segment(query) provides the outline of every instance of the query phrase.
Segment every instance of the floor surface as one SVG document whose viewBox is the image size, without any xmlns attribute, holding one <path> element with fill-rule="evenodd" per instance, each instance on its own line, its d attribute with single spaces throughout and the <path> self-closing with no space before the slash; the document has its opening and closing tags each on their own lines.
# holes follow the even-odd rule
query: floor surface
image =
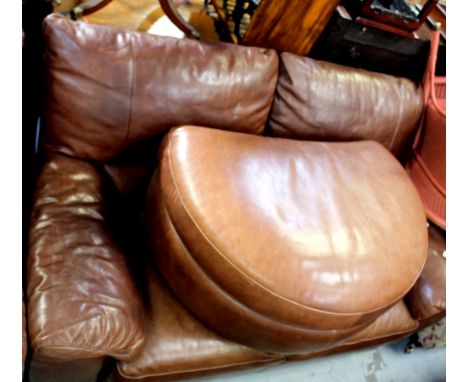
<svg viewBox="0 0 468 382">
<path fill-rule="evenodd" d="M 280 382 L 284 381 L 291 382 L 435 382 L 445 381 L 446 353 L 446 348 L 426 349 L 417 349 L 408 355 L 403 352 L 408 341 L 406 339 L 398 342 L 356 351 L 304 361 L 290 362 L 242 371 L 219 374 L 215 376 L 199 378 L 189 380 L 195 382 Z"/>
<path fill-rule="evenodd" d="M 175 37 L 182 38 L 184 35 L 165 15 L 157 0 L 113 0 L 103 8 L 89 15 L 82 17 L 82 21 L 143 32 L 159 35 L 167 35 Z M 200 32 L 202 41 L 209 42 L 214 42 L 220 40 L 214 28 L 213 19 L 205 13 L 204 6 L 204 0 L 196 0 L 184 1 L 180 0 L 174 3 L 179 3 L 178 10 L 182 17 L 189 22 Z M 68 11 L 79 4 L 84 2 L 84 0 L 61 0 L 61 6 L 54 6 L 54 12 L 59 13 Z"/>
</svg>

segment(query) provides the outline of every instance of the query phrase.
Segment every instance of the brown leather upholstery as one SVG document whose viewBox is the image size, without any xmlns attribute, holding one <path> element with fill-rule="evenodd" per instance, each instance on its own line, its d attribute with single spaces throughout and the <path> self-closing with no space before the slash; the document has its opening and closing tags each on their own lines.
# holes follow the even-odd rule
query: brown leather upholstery
<svg viewBox="0 0 468 382">
<path fill-rule="evenodd" d="M 423 110 L 423 97 L 421 89 L 409 80 L 348 67 L 294 55 L 290 53 L 281 53 L 280 75 L 267 132 L 270 136 L 300 139 L 334 141 L 373 140 L 381 143 L 395 155 L 401 157 L 409 147 L 410 140 L 414 133 Z"/>
<path fill-rule="evenodd" d="M 429 248 L 427 260 L 422 272 L 416 283 L 407 296 L 406 299 L 410 312 L 414 318 L 421 321 L 421 327 L 429 324 L 445 315 L 446 307 L 446 261 L 443 255 L 445 248 L 445 238 L 435 226 L 431 225 L 429 229 Z"/>
<path fill-rule="evenodd" d="M 402 298 L 414 283 L 425 262 L 427 251 L 427 230 L 422 204 L 413 185 L 402 167 L 388 152 L 375 142 L 320 143 L 252 136 L 196 127 L 183 127 L 170 131 L 161 150 L 160 172 L 153 178 L 148 196 L 149 229 L 161 271 L 182 301 L 196 316 L 226 337 L 265 351 L 291 353 L 318 350 L 335 345 L 370 323 L 380 314 Z"/>
<path fill-rule="evenodd" d="M 111 179 L 117 190 L 125 199 L 132 199 L 139 203 L 144 203 L 144 197 L 152 175 L 157 167 L 157 155 L 161 141 L 158 137 L 157 139 L 152 139 L 138 145 L 134 148 L 126 151 L 112 160 L 105 163 L 102 167 Z"/>
<path fill-rule="evenodd" d="M 150 310 L 147 314 L 146 327 L 146 338 L 143 350 L 135 360 L 128 362 L 119 362 L 118 369 L 120 376 L 126 379 L 135 379 L 147 381 L 165 378 L 172 380 L 177 377 L 191 377 L 228 369 L 268 363 L 279 360 L 279 357 L 265 354 L 252 349 L 229 341 L 212 332 L 193 317 L 172 295 L 166 288 L 165 284 L 156 273 L 151 271 L 148 277 L 149 284 Z"/>
<path fill-rule="evenodd" d="M 45 18 L 44 29 L 46 42 L 47 90 L 45 121 L 47 126 L 46 142 L 48 149 L 82 158 L 103 161 L 112 159 L 126 149 L 153 136 L 163 133 L 173 126 L 184 124 L 194 124 L 258 134 L 263 132 L 272 101 L 277 80 L 278 58 L 275 52 L 271 50 L 235 46 L 228 44 L 211 45 L 185 39 L 180 40 L 71 21 L 56 14 Z"/>
<path fill-rule="evenodd" d="M 38 181 L 31 224 L 27 288 L 31 360 L 30 381 L 92 382 L 107 362 L 118 361 L 121 379 L 150 381 L 154 379 L 189 376 L 285 359 L 272 353 L 297 354 L 326 352 L 392 338 L 413 329 L 414 323 L 400 302 L 420 274 L 427 254 L 427 233 L 422 203 L 406 173 L 392 155 L 376 142 L 321 143 L 262 137 L 273 100 L 278 78 L 278 56 L 272 50 L 171 39 L 76 22 L 54 15 L 45 20 L 47 87 L 44 142 L 45 163 Z M 420 90 L 405 80 L 285 55 L 268 133 L 273 135 L 322 140 L 377 140 L 399 155 L 419 118 L 422 106 Z M 133 260 L 145 256 L 147 240 L 137 219 L 146 217 L 149 236 L 159 266 L 172 291 L 166 291 L 164 283 L 151 275 L 149 299 L 141 287 L 147 280 Z M 173 128 L 156 157 L 160 141 L 170 128 L 183 124 L 203 125 L 220 130 L 195 127 Z M 150 303 L 145 322 L 142 302 Z M 152 172 L 153 182 L 145 198 Z"/>
<path fill-rule="evenodd" d="M 144 336 L 143 310 L 132 277 L 129 272 L 126 259 L 112 234 L 107 221 L 109 210 L 106 185 L 101 173 L 92 164 L 60 155 L 53 155 L 45 164 L 40 174 L 37 184 L 30 230 L 30 247 L 27 266 L 28 320 L 31 345 L 35 355 L 56 360 L 73 360 L 100 359 L 109 355 L 117 359 L 128 360 L 137 355 L 142 348 Z"/>
<path fill-rule="evenodd" d="M 406 306 L 402 300 L 389 309 L 383 314 L 372 324 L 351 338 L 341 347 L 335 349 L 336 352 L 340 352 L 352 349 L 360 348 L 381 343 L 385 341 L 393 340 L 404 337 L 414 332 L 418 327 L 418 322 L 411 317 Z"/>
<path fill-rule="evenodd" d="M 274 362 L 284 362 L 284 357 L 263 354 L 247 347 L 230 342 L 217 335 L 205 327 L 190 314 L 172 295 L 167 289 L 165 282 L 160 280 L 159 276 L 153 273 L 149 276 L 152 311 L 148 316 L 146 328 L 147 338 L 141 355 L 131 362 L 119 362 L 114 378 L 117 381 L 132 381 L 137 380 L 143 382 L 169 381 L 202 376 L 206 374 Z M 289 360 L 302 360 L 364 347 L 401 338 L 415 331 L 418 327 L 418 322 L 411 317 L 403 301 L 401 300 L 364 329 L 355 334 L 342 345 L 329 350 L 302 355 L 288 357 Z"/>
<path fill-rule="evenodd" d="M 318 357 L 319 356 L 334 354 L 375 345 L 385 342 L 396 340 L 404 337 L 416 331 L 418 327 L 418 322 L 412 318 L 403 300 L 400 301 L 380 316 L 370 325 L 347 340 L 344 344 L 335 348 L 321 352 L 291 357 L 288 359 L 300 360 Z"/>
</svg>

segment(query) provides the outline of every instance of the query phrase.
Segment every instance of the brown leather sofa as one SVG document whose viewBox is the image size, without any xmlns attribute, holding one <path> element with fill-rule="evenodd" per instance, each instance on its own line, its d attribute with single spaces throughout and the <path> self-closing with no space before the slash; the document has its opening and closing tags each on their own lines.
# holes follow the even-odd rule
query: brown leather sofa
<svg viewBox="0 0 468 382">
<path fill-rule="evenodd" d="M 445 259 L 433 248 L 435 240 L 429 240 L 426 219 L 419 195 L 402 167 L 424 107 L 420 88 L 409 80 L 358 70 L 265 49 L 224 44 L 209 45 L 191 40 L 177 40 L 71 21 L 55 14 L 45 19 L 46 55 L 46 93 L 42 167 L 35 190 L 27 267 L 27 314 L 32 363 L 27 371 L 29 381 L 148 381 L 171 380 L 230 369 L 319 356 L 401 338 L 445 314 Z"/>
</svg>

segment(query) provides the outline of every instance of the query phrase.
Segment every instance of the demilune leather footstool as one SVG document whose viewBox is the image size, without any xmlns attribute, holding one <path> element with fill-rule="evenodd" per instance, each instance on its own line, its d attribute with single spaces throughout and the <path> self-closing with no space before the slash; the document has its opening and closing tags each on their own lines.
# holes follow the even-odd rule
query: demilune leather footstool
<svg viewBox="0 0 468 382">
<path fill-rule="evenodd" d="M 175 128 L 167 135 L 160 151 L 160 165 L 151 182 L 147 199 L 148 228 L 158 266 L 173 292 L 195 317 L 225 338 L 266 353 L 289 355 L 322 351 L 336 347 L 367 327 L 401 300 L 414 284 L 425 263 L 428 247 L 426 220 L 422 204 L 416 190 L 399 162 L 380 144 L 369 141 L 338 143 L 312 142 L 249 135 L 191 126 Z"/>
</svg>

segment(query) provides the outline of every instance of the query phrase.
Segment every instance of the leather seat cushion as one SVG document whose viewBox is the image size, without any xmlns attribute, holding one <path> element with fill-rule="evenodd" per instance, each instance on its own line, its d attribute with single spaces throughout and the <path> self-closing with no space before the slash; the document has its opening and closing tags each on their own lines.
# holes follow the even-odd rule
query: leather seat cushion
<svg viewBox="0 0 468 382">
<path fill-rule="evenodd" d="M 119 361 L 113 377 L 117 381 L 129 381 L 136 380 L 144 382 L 177 380 L 181 378 L 191 378 L 209 374 L 268 364 L 275 362 L 282 362 L 287 358 L 280 356 L 269 355 L 227 340 L 214 333 L 193 317 L 177 300 L 168 289 L 166 284 L 156 272 L 150 271 L 148 276 L 150 305 L 147 317 L 145 346 L 139 356 L 130 362 Z M 418 329 L 418 322 L 411 317 L 403 301 L 401 300 L 370 325 L 349 339 L 342 345 L 327 351 L 290 357 L 293 360 L 300 360 L 364 347 L 406 336 Z"/>
<path fill-rule="evenodd" d="M 314 353 L 290 358 L 296 360 L 300 360 L 344 352 L 350 350 L 358 349 L 404 338 L 415 332 L 418 328 L 418 321 L 412 318 L 403 300 L 400 301 L 380 316 L 370 325 L 350 338 L 343 344 L 335 348 L 327 350 L 323 352 Z"/>
<path fill-rule="evenodd" d="M 366 326 L 405 295 L 417 279 L 427 255 L 427 231 L 424 210 L 416 190 L 402 167 L 388 151 L 375 142 L 325 143 L 261 137 L 190 126 L 171 130 L 161 148 L 160 169 L 152 179 L 148 196 L 149 227 L 160 268 L 177 295 L 193 313 L 225 336 L 264 351 L 294 353 L 333 347 Z"/>
<path fill-rule="evenodd" d="M 137 379 L 145 381 L 165 379 L 172 380 L 177 377 L 192 377 L 225 370 L 243 368 L 249 366 L 266 364 L 281 361 L 280 357 L 266 354 L 236 343 L 226 340 L 210 330 L 192 316 L 174 297 L 167 288 L 165 283 L 156 272 L 150 270 L 148 277 L 148 287 L 149 293 L 146 323 L 146 337 L 143 349 L 135 359 L 127 362 L 119 362 L 117 367 L 119 378 L 125 380 Z"/>
</svg>

